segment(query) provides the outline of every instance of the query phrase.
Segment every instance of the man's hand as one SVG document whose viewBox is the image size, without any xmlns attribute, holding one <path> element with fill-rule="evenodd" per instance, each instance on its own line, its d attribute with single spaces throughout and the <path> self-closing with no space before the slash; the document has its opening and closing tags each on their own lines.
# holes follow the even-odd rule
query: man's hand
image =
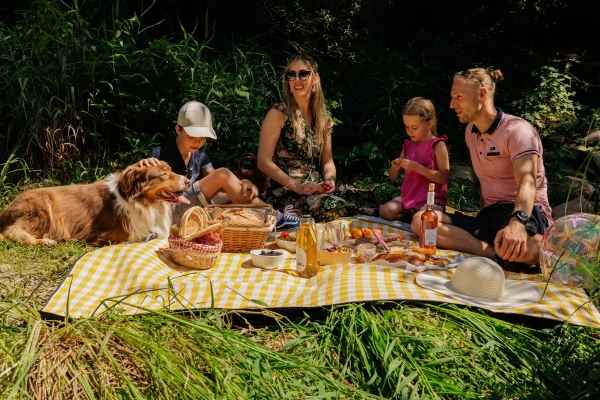
<svg viewBox="0 0 600 400">
<path fill-rule="evenodd" d="M 259 191 L 256 185 L 255 185 L 250 181 L 246 179 L 242 179 L 241 181 L 242 185 L 242 193 L 246 199 L 251 200 L 259 196 Z"/>
<path fill-rule="evenodd" d="M 527 249 L 527 245 L 528 235 L 525 228 L 525 225 L 515 219 L 511 219 L 508 226 L 499 231 L 496 236 L 494 242 L 494 247 L 497 254 L 503 259 L 511 261 L 517 261 L 521 259 L 525 256 Z"/>
<path fill-rule="evenodd" d="M 147 158 L 142 160 L 137 164 L 139 168 L 140 167 L 145 167 L 158 166 L 160 165 L 160 161 L 158 159 L 154 158 Z"/>
</svg>

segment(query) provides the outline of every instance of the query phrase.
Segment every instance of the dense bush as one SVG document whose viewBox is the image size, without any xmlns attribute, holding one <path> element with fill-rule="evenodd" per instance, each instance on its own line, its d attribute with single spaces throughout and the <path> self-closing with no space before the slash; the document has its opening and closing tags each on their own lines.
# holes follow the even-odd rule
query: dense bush
<svg viewBox="0 0 600 400">
<path fill-rule="evenodd" d="M 219 141 L 212 145 L 214 157 L 218 163 L 227 163 L 246 150 L 257 147 L 260 123 L 269 105 L 277 97 L 278 78 L 266 55 L 252 47 L 252 43 L 232 44 L 223 52 L 216 51 L 183 30 L 183 39 L 160 38 L 153 41 L 146 35 L 138 17 L 115 19 L 98 27 L 91 26 L 76 8 L 66 12 L 54 2 L 40 1 L 13 26 L 0 25 L 0 51 L 3 55 L 0 65 L 2 91 L 0 96 L 2 159 L 7 159 L 10 154 L 20 155 L 32 168 L 58 175 L 61 180 L 71 180 L 75 171 L 75 180 L 96 179 L 108 169 L 124 165 L 144 156 L 152 144 L 173 133 L 178 109 L 186 100 L 197 99 L 207 104 L 212 111 Z"/>
<path fill-rule="evenodd" d="M 588 109 L 576 97 L 589 100 L 594 87 L 575 75 L 584 71 L 576 55 L 569 55 L 573 68 L 566 69 L 564 60 L 555 61 L 556 52 L 549 55 L 546 42 L 514 40 L 520 28 L 545 29 L 557 50 L 565 52 L 567 45 L 581 45 L 578 40 L 565 39 L 548 23 L 561 14 L 583 16 L 579 9 L 566 9 L 554 1 L 541 10 L 537 5 L 512 0 L 505 5 L 462 6 L 464 13 L 448 19 L 456 9 L 450 2 L 432 10 L 428 5 L 402 1 L 393 2 L 313 0 L 297 1 L 259 0 L 245 4 L 207 0 L 195 3 L 174 0 L 143 5 L 143 1 L 70 3 L 41 0 L 31 1 L 31 8 L 0 22 L 0 159 L 1 183 L 14 183 L 25 177 L 40 178 L 52 177 L 64 181 L 90 181 L 144 156 L 150 147 L 173 133 L 177 110 L 183 102 L 193 99 L 203 101 L 211 108 L 219 139 L 209 145 L 211 158 L 218 165 L 233 167 L 239 154 L 257 147 L 260 123 L 270 104 L 280 98 L 280 77 L 285 61 L 291 52 L 306 51 L 318 59 L 327 100 L 337 122 L 333 138 L 340 178 L 370 179 L 370 183 L 383 181 L 390 159 L 398 155 L 405 138 L 400 111 L 407 99 L 419 95 L 431 98 L 438 109 L 439 131 L 450 136 L 451 164 L 469 159 L 463 141 L 464 129 L 447 105 L 451 74 L 468 66 L 500 66 L 507 78 L 499 87 L 497 101 L 506 111 L 529 118 L 545 134 L 568 129 L 573 138 L 585 134 Z M 418 16 L 429 10 L 430 25 L 424 26 Z M 503 23 L 487 31 L 491 16 Z"/>
</svg>

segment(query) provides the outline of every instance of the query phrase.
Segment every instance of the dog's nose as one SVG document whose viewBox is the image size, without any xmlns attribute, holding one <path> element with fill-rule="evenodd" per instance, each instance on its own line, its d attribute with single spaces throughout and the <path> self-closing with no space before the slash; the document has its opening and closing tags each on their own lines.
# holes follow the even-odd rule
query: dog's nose
<svg viewBox="0 0 600 400">
<path fill-rule="evenodd" d="M 184 178 L 184 181 L 183 181 L 187 188 L 188 185 L 189 187 L 190 182 L 191 181 L 187 178 Z"/>
</svg>

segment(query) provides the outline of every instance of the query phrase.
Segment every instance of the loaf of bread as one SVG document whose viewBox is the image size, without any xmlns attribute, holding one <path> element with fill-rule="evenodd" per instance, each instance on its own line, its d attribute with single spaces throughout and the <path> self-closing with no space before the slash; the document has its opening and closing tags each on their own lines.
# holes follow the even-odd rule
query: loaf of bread
<svg viewBox="0 0 600 400">
<path fill-rule="evenodd" d="M 261 226 L 265 223 L 263 215 L 253 210 L 245 209 L 228 209 L 218 213 L 217 217 L 213 216 L 214 219 L 228 221 L 228 226 Z"/>
</svg>

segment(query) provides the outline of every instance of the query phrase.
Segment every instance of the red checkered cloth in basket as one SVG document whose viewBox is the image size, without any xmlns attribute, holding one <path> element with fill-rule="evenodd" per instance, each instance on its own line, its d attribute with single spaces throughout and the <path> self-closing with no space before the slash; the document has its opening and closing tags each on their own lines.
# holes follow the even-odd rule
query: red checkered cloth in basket
<svg viewBox="0 0 600 400">
<path fill-rule="evenodd" d="M 169 248 L 175 250 L 183 250 L 192 251 L 200 253 L 219 253 L 221 250 L 223 245 L 222 241 L 215 245 L 209 244 L 207 240 L 207 236 L 203 236 L 192 240 L 183 240 L 179 237 L 168 237 Z"/>
</svg>

